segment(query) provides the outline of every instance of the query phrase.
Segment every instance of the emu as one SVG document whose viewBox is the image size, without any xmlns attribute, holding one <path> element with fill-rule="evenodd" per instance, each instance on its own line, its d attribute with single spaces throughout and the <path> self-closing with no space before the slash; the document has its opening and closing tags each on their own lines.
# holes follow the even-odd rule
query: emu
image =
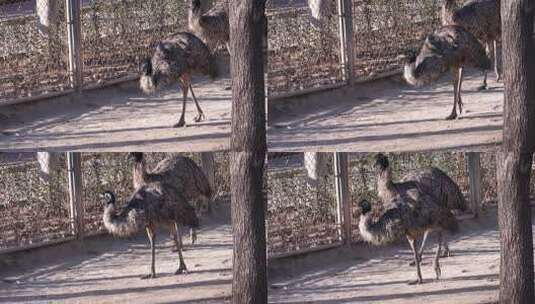
<svg viewBox="0 0 535 304">
<path fill-rule="evenodd" d="M 180 32 L 158 43 L 153 54 L 152 58 L 146 58 L 142 66 L 142 74 L 140 80 L 140 86 L 143 92 L 147 94 L 153 93 L 163 86 L 173 83 L 178 80 L 183 96 L 182 112 L 178 122 L 172 127 L 182 127 L 186 125 L 185 120 L 186 102 L 189 90 L 195 103 L 198 114 L 193 121 L 198 122 L 202 121 L 205 117 L 193 91 L 191 84 L 191 76 L 195 74 L 208 75 L 211 79 L 215 79 L 218 75 L 216 63 L 208 48 L 201 40 L 191 33 Z"/>
<path fill-rule="evenodd" d="M 420 86 L 428 84 L 436 80 L 445 72 L 449 71 L 453 74 L 454 100 L 453 107 L 450 115 L 446 117 L 446 120 L 457 119 L 457 105 L 459 108 L 459 115 L 462 111 L 463 103 L 461 97 L 461 90 L 463 78 L 463 69 L 466 67 L 472 67 L 484 70 L 490 69 L 491 62 L 487 56 L 484 48 L 473 35 L 461 27 L 457 26 L 443 26 L 427 36 L 425 41 L 418 54 L 415 58 L 410 58 L 404 69 L 404 77 L 409 84 L 416 86 Z"/>
<path fill-rule="evenodd" d="M 380 153 L 375 156 L 375 161 L 374 168 L 376 175 L 378 196 L 384 202 L 404 196 L 406 191 L 412 191 L 412 187 L 417 187 L 418 191 L 429 195 L 433 197 L 435 202 L 438 206 L 451 212 L 451 210 L 458 210 L 465 211 L 467 208 L 467 203 L 457 184 L 445 173 L 439 169 L 434 167 L 426 168 L 407 174 L 401 183 L 395 183 L 392 178 L 392 174 L 388 158 L 384 154 Z M 450 256 L 450 252 L 446 236 L 441 237 L 444 248 L 444 252 L 443 256 Z M 428 235 L 432 231 L 425 231 L 419 252 L 420 256 L 422 255 Z"/>
<path fill-rule="evenodd" d="M 151 248 L 151 262 L 150 273 L 141 279 L 156 278 L 155 265 L 155 253 L 156 227 L 165 227 L 172 233 L 175 244 L 178 248 L 179 266 L 175 274 L 187 273 L 187 268 L 183 258 L 182 249 L 181 226 L 186 225 L 192 227 L 199 227 L 199 220 L 194 209 L 179 192 L 175 191 L 165 184 L 165 181 L 158 181 L 148 185 L 144 185 L 137 189 L 122 209 L 118 211 L 115 205 L 115 195 L 109 191 L 103 194 L 106 201 L 106 205 L 104 209 L 103 218 L 104 226 L 111 234 L 122 237 L 130 236 L 145 228 L 148 236 Z"/>
<path fill-rule="evenodd" d="M 163 180 L 177 188 L 183 197 L 189 202 L 195 202 L 195 205 L 202 205 L 206 202 L 209 202 L 212 197 L 213 192 L 210 184 L 206 176 L 200 167 L 190 158 L 181 156 L 176 156 L 168 157 L 160 162 L 154 170 L 150 172 L 146 169 L 144 154 L 140 152 L 133 152 L 129 154 L 133 159 L 133 167 L 132 171 L 134 187 L 136 189 L 146 184 L 149 184 L 155 181 Z M 196 229 L 191 228 L 191 241 L 193 245 L 196 241 L 197 237 Z"/>
<path fill-rule="evenodd" d="M 467 2 L 461 7 L 457 9 L 455 4 L 455 0 L 444 0 L 442 11 L 442 25 L 457 25 L 462 27 L 472 34 L 482 43 L 486 45 L 487 54 L 490 58 L 491 48 L 494 48 L 494 65 L 497 81 L 501 80 L 498 64 L 498 42 L 501 37 L 501 25 L 500 4 L 500 0 L 475 0 Z M 483 85 L 477 89 L 481 90 L 487 89 L 487 71 L 484 71 L 484 76 Z"/>
<path fill-rule="evenodd" d="M 226 2 L 217 4 L 210 10 L 203 14 L 200 0 L 192 0 L 188 17 L 188 26 L 191 32 L 200 38 L 208 47 L 212 52 L 220 45 L 225 45 L 230 55 L 229 38 L 229 32 L 228 3 Z"/>
<path fill-rule="evenodd" d="M 412 251 L 416 267 L 417 277 L 416 281 L 409 281 L 409 284 L 419 284 L 423 283 L 420 264 L 421 260 L 421 256 L 416 249 L 418 239 L 428 231 L 438 231 L 437 249 L 433 265 L 437 281 L 441 275 L 441 270 L 439 260 L 440 256 L 443 232 L 445 230 L 453 233 L 458 230 L 458 224 L 456 218 L 446 209 L 439 206 L 436 202 L 433 197 L 418 190 L 415 184 L 414 186 L 401 197 L 397 197 L 392 199 L 385 204 L 385 210 L 377 220 L 373 220 L 371 214 L 371 205 L 366 199 L 358 203 L 361 210 L 359 225 L 359 230 L 363 239 L 375 245 L 383 245 L 394 242 L 400 239 L 404 236 L 408 241 Z"/>
</svg>

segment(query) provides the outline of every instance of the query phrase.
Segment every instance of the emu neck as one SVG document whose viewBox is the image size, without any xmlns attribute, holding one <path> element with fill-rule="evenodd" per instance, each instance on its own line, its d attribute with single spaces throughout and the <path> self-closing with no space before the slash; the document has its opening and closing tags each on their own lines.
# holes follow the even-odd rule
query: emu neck
<svg viewBox="0 0 535 304">
<path fill-rule="evenodd" d="M 134 188 L 137 188 L 136 189 L 147 182 L 147 175 L 146 168 L 144 160 L 140 160 L 142 161 L 136 161 L 134 164 L 133 168 L 133 172 Z"/>
<path fill-rule="evenodd" d="M 201 13 L 201 9 L 200 7 L 196 7 L 192 4 L 194 3 L 190 3 L 190 8 L 188 12 L 188 24 L 190 28 L 191 29 L 195 27 L 197 27 Z"/>
<path fill-rule="evenodd" d="M 443 5 L 442 8 L 442 25 L 449 25 L 453 23 L 453 15 L 456 10 L 456 5 L 454 0 L 445 0 Z"/>
<path fill-rule="evenodd" d="M 379 197 L 384 201 L 388 201 L 395 197 L 395 186 L 392 180 L 391 173 L 390 169 L 388 169 L 381 171 L 377 176 L 377 189 Z"/>
</svg>

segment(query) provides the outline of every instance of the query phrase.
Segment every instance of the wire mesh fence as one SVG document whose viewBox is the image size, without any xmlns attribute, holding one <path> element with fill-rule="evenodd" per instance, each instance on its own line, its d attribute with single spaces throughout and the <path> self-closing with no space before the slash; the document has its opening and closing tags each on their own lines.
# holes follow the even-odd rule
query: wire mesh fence
<svg viewBox="0 0 535 304">
<path fill-rule="evenodd" d="M 57 240 L 64 240 L 74 236 L 70 211 L 67 172 L 64 155 L 60 154 L 53 172 L 45 177 L 33 152 L 23 155 L 23 160 L 13 160 L 0 157 L 0 216 L 0 250 L 20 248 L 30 244 L 42 244 Z M 133 190 L 132 169 L 132 160 L 124 153 L 82 153 L 82 196 L 84 235 L 90 235 L 97 234 L 103 231 L 102 218 L 103 207 L 100 194 L 108 190 L 114 191 L 117 196 L 118 202 L 124 202 L 131 194 Z M 228 197 L 230 192 L 228 153 L 214 153 L 214 200 L 224 197 Z M 146 153 L 146 166 L 149 171 L 161 160 L 168 155 L 163 153 Z M 191 157 L 198 165 L 202 166 L 200 154 L 193 154 L 179 153 L 179 155 Z"/>
<path fill-rule="evenodd" d="M 319 21 L 314 18 L 306 0 L 292 1 L 273 0 L 268 2 L 268 84 L 270 96 L 286 95 L 313 88 L 328 88 L 335 84 L 345 84 L 343 54 L 347 54 L 353 68 L 352 77 L 354 81 L 370 80 L 383 76 L 400 72 L 409 52 L 417 50 L 426 36 L 440 25 L 440 19 L 442 0 L 404 0 L 400 1 L 384 0 L 350 0 L 350 11 L 344 11 L 339 5 L 341 1 L 322 0 L 330 4 L 330 11 Z M 347 42 L 340 32 L 341 22 L 348 19 L 351 25 Z"/>
<path fill-rule="evenodd" d="M 282 155 L 271 155 L 268 161 L 267 179 L 268 191 L 267 225 L 268 235 L 268 254 L 272 256 L 311 249 L 336 243 L 340 241 L 340 226 L 337 221 L 337 211 L 334 187 L 334 177 L 332 169 L 332 155 L 322 154 L 320 159 L 313 159 L 311 154 L 293 153 Z"/>
<path fill-rule="evenodd" d="M 82 8 L 81 14 L 82 44 L 82 57 L 84 61 L 83 71 L 84 75 L 84 85 L 89 86 L 109 81 L 137 75 L 139 70 L 139 65 L 143 59 L 151 54 L 151 50 L 158 41 L 173 33 L 187 29 L 188 12 L 188 1 L 154 0 L 149 1 L 141 0 L 126 0 L 116 1 L 93 0 L 88 2 Z"/>
<path fill-rule="evenodd" d="M 73 71 L 69 71 L 69 47 L 74 47 L 73 52 L 79 53 L 82 59 L 83 88 L 93 87 L 120 80 L 125 80 L 137 77 L 141 61 L 150 54 L 152 48 L 161 39 L 173 33 L 187 29 L 188 11 L 188 1 L 157 0 L 115 0 L 111 1 L 95 0 L 80 0 L 80 23 L 75 25 L 81 30 L 81 45 L 78 50 L 74 45 L 69 46 L 66 17 L 66 1 L 38 0 L 29 1 L 10 0 L 0 2 L 0 105 L 31 97 L 46 96 L 56 93 L 69 92 L 74 84 L 69 78 Z"/>
<path fill-rule="evenodd" d="M 320 25 L 312 25 L 309 9 L 305 1 L 268 1 L 266 12 L 268 23 L 267 38 L 268 42 L 267 71 L 268 95 L 274 95 L 288 93 L 313 88 L 342 83 L 343 72 L 340 63 L 340 41 L 338 29 L 338 18 L 333 15 Z"/>
<path fill-rule="evenodd" d="M 0 249 L 29 246 L 34 244 L 51 242 L 74 236 L 70 222 L 67 183 L 66 175 L 60 173 L 66 170 L 65 165 L 61 165 L 49 174 L 43 174 L 37 161 L 33 158 L 26 157 L 20 161 L 9 161 L 0 163 L 0 211 Z"/>
<path fill-rule="evenodd" d="M 268 207 L 267 221 L 268 229 L 268 248 L 271 256 L 282 254 L 298 254 L 305 249 L 319 248 L 325 245 L 342 243 L 343 231 L 337 216 L 343 213 L 343 207 L 336 204 L 337 188 L 335 184 L 336 174 L 333 170 L 333 153 L 270 153 L 267 169 Z M 468 157 L 466 153 L 450 152 L 427 152 L 423 153 L 387 153 L 390 163 L 394 182 L 403 181 L 405 176 L 416 170 L 433 166 L 442 170 L 456 182 L 469 203 L 471 189 L 469 176 Z M 374 213 L 379 214 L 382 206 L 377 194 L 376 183 L 376 174 L 373 168 L 375 161 L 375 153 L 350 153 L 348 166 L 349 206 L 351 217 L 351 231 L 350 242 L 357 242 L 361 240 L 358 229 L 360 213 L 357 203 L 364 198 L 373 203 Z M 494 153 L 480 153 L 481 197 L 483 208 L 496 204 L 497 196 L 496 165 Z M 535 179 L 531 178 L 531 195 L 535 200 Z M 325 177 L 319 187 L 315 187 L 319 176 Z M 532 170 L 535 177 L 535 163 Z"/>
<path fill-rule="evenodd" d="M 426 35 L 434 30 L 440 23 L 440 13 L 442 1 L 436 0 L 403 0 L 399 1 L 385 0 L 352 0 L 353 8 L 352 15 L 354 29 L 353 33 L 354 51 L 353 59 L 354 75 L 355 79 L 372 78 L 380 74 L 400 70 L 403 64 L 403 55 L 408 51 L 419 47 Z"/>
<path fill-rule="evenodd" d="M 0 2 L 0 105 L 9 101 L 16 99 L 64 91 L 70 89 L 69 80 L 67 54 L 68 54 L 66 28 L 66 22 L 63 1 L 30 1 L 8 0 Z"/>
</svg>

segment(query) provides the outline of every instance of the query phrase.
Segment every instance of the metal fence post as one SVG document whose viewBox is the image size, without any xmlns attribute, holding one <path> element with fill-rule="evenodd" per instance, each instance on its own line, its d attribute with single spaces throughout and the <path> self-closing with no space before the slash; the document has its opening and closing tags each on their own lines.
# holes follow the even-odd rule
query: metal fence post
<svg viewBox="0 0 535 304">
<path fill-rule="evenodd" d="M 66 6 L 66 11 L 67 33 L 69 53 L 69 75 L 72 88 L 74 89 L 76 93 L 80 93 L 83 85 L 83 80 L 81 50 L 81 0 L 65 0 Z"/>
<path fill-rule="evenodd" d="M 81 154 L 78 152 L 67 152 L 67 159 L 68 175 L 69 187 L 70 209 L 71 226 L 77 239 L 82 239 L 84 234 L 84 227 L 83 223 L 84 215 L 84 209 L 82 203 L 82 186 L 83 188 L 81 169 Z"/>
<path fill-rule="evenodd" d="M 339 19 L 339 26 L 340 48 L 341 53 L 340 55 L 341 63 L 343 74 L 343 80 L 348 84 L 352 84 L 354 79 L 353 75 L 354 73 L 353 63 L 354 63 L 353 43 L 352 0 L 337 0 L 337 4 Z"/>
<path fill-rule="evenodd" d="M 337 210 L 337 224 L 340 225 L 340 231 L 344 244 L 350 246 L 352 239 L 352 226 L 350 202 L 348 162 L 348 153 L 334 152 L 334 159 L 335 183 L 336 188 Z"/>
<path fill-rule="evenodd" d="M 481 200 L 481 179 L 480 156 L 480 152 L 467 152 L 468 162 L 469 179 L 470 189 L 470 201 L 471 209 L 474 215 L 474 217 L 478 217 Z"/>
</svg>

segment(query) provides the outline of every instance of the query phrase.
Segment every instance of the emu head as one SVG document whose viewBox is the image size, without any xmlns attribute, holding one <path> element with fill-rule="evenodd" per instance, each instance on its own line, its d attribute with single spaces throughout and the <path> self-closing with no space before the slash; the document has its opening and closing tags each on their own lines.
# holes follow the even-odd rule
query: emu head
<svg viewBox="0 0 535 304">
<path fill-rule="evenodd" d="M 361 214 L 364 215 L 365 215 L 371 211 L 371 206 L 370 202 L 368 202 L 365 198 L 358 203 L 358 205 L 361 210 Z"/>
<path fill-rule="evenodd" d="M 101 199 L 105 202 L 106 206 L 110 205 L 114 205 L 115 203 L 116 202 L 114 193 L 110 191 L 106 191 L 100 195 Z"/>
<path fill-rule="evenodd" d="M 408 55 L 409 59 L 404 68 L 404 79 L 410 84 L 414 86 L 422 86 L 430 83 L 439 78 L 444 72 L 448 70 L 448 63 L 445 56 L 446 47 L 441 42 L 434 34 L 430 34 L 426 38 L 417 56 L 414 54 Z"/>
<path fill-rule="evenodd" d="M 141 66 L 140 87 L 142 91 L 146 94 L 150 94 L 155 92 L 157 85 L 157 80 L 154 76 L 153 74 L 154 70 L 152 65 L 151 58 L 145 58 Z"/>
<path fill-rule="evenodd" d="M 134 160 L 136 162 L 141 162 L 143 159 L 143 153 L 141 152 L 132 152 L 128 153 L 128 159 L 130 160 Z"/>
<path fill-rule="evenodd" d="M 375 157 L 375 161 L 374 168 L 376 171 L 381 172 L 387 170 L 389 167 L 389 161 L 386 155 L 382 154 L 383 153 L 378 153 Z"/>
</svg>

